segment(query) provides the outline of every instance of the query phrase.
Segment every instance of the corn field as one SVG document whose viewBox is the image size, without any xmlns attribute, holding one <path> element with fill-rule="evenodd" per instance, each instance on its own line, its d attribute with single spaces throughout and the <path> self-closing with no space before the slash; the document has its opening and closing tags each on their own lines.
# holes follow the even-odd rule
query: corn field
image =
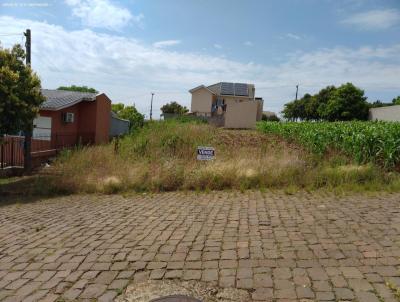
<svg viewBox="0 0 400 302">
<path fill-rule="evenodd" d="M 270 133 L 278 135 L 288 140 L 296 142 L 308 149 L 317 154 L 322 155 L 329 150 L 337 150 L 353 158 L 357 163 L 362 164 L 370 162 L 376 163 L 388 169 L 392 169 L 400 164 L 400 123 L 394 122 L 373 122 L 354 121 L 350 122 L 259 122 L 258 129 L 266 133 Z"/>
</svg>

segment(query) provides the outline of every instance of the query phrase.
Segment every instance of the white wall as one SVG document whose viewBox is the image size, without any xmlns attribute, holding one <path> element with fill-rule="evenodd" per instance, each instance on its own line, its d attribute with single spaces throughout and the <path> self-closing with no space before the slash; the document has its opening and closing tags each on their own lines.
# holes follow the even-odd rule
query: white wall
<svg viewBox="0 0 400 302">
<path fill-rule="evenodd" d="M 394 105 L 396 106 L 391 106 L 375 108 L 371 108 L 369 112 L 369 119 L 375 121 L 375 120 L 388 121 L 400 121 L 400 105 Z"/>
<path fill-rule="evenodd" d="M 52 118 L 50 117 L 38 116 L 38 117 L 34 119 L 33 123 L 34 125 L 33 134 L 33 138 L 42 140 L 46 140 L 50 141 L 51 140 L 51 136 Z"/>
</svg>

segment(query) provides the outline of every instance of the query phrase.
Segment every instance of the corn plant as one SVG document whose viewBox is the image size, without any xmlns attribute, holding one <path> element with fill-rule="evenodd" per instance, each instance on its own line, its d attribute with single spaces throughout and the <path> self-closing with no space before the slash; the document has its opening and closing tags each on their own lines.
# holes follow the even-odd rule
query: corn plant
<svg viewBox="0 0 400 302">
<path fill-rule="evenodd" d="M 351 157 L 358 163 L 362 164 L 370 162 L 376 163 L 388 169 L 392 169 L 400 164 L 400 123 L 396 122 L 374 122 L 353 121 L 349 122 L 286 122 L 282 123 L 274 122 L 259 122 L 258 129 L 266 133 L 272 133 L 281 136 L 286 139 L 297 142 L 313 152 L 322 155 L 328 150 L 332 149 L 340 151 Z"/>
</svg>

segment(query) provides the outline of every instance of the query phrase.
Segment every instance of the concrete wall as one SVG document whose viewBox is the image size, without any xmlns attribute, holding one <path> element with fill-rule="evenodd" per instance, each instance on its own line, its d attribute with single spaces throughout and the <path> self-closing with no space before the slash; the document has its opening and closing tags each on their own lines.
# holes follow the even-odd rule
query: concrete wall
<svg viewBox="0 0 400 302">
<path fill-rule="evenodd" d="M 388 121 L 400 121 L 400 105 L 394 105 L 396 106 L 391 106 L 375 108 L 371 108 L 369 112 L 369 119 L 375 121 L 375 120 Z"/>
<path fill-rule="evenodd" d="M 191 112 L 196 113 L 211 113 L 211 109 L 213 98 L 213 94 L 205 88 L 202 88 L 197 90 L 192 93 L 191 108 Z"/>
<path fill-rule="evenodd" d="M 225 128 L 239 128 L 243 129 L 250 128 L 255 128 L 258 108 L 259 105 L 258 102 L 252 101 L 245 102 L 233 102 L 227 105 L 227 110 L 225 114 Z"/>
<path fill-rule="evenodd" d="M 258 121 L 262 120 L 263 108 L 263 102 L 264 104 L 263 100 L 257 100 L 254 102 L 258 103 L 257 108 L 257 112 L 256 121 Z"/>
</svg>

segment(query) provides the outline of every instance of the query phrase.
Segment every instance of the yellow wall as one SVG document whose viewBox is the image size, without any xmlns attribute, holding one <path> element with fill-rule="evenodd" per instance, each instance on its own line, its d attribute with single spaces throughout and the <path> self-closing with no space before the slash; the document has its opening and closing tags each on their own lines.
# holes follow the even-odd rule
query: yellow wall
<svg viewBox="0 0 400 302">
<path fill-rule="evenodd" d="M 230 102 L 227 106 L 227 110 L 225 116 L 225 128 L 255 128 L 258 108 L 259 106 L 258 102 L 252 101 L 246 101 L 244 102 Z"/>
<path fill-rule="evenodd" d="M 211 109 L 213 97 L 213 94 L 205 88 L 202 88 L 192 92 L 191 108 L 191 112 L 204 113 L 211 113 Z"/>
</svg>

